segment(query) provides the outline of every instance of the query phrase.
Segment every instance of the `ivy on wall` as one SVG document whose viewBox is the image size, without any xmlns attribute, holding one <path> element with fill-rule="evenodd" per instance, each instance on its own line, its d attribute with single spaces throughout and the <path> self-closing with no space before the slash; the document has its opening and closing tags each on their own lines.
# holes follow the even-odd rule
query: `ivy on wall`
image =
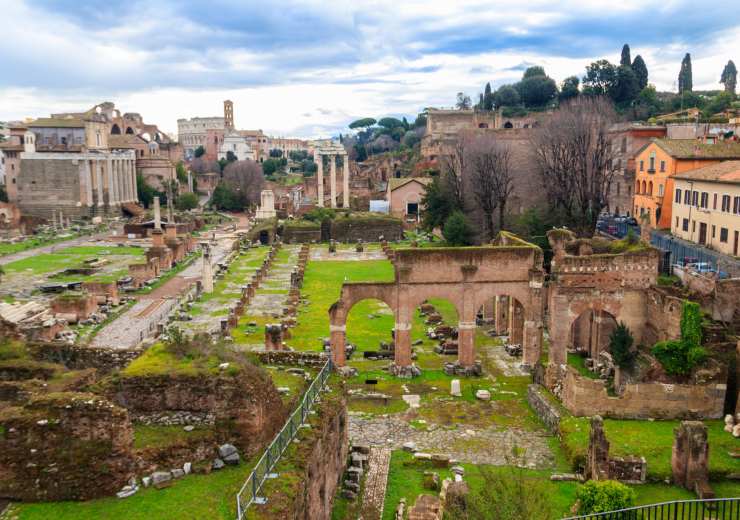
<svg viewBox="0 0 740 520">
<path fill-rule="evenodd" d="M 706 350 L 701 346 L 702 336 L 700 307 L 696 302 L 684 301 L 682 308 L 681 327 L 681 340 L 667 340 L 656 343 L 652 348 L 652 352 L 669 375 L 688 375 L 694 367 L 706 358 Z"/>
</svg>

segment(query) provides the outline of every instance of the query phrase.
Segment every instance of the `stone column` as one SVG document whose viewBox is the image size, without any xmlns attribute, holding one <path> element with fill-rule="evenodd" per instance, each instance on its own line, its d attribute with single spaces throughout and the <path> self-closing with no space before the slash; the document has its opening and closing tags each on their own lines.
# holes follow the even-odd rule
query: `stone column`
<svg viewBox="0 0 740 520">
<path fill-rule="evenodd" d="M 411 324 L 406 322 L 398 321 L 395 323 L 394 334 L 394 342 L 395 346 L 394 353 L 394 362 L 397 367 L 406 367 L 412 365 L 411 354 Z"/>
<path fill-rule="evenodd" d="M 336 367 L 341 367 L 346 365 L 345 339 L 346 331 L 346 325 L 330 325 L 330 338 L 332 361 Z"/>
<path fill-rule="evenodd" d="M 333 154 L 329 156 L 330 160 L 330 206 L 335 209 L 337 204 L 336 185 L 336 155 Z"/>
<path fill-rule="evenodd" d="M 82 206 L 90 206 L 92 202 L 91 192 L 92 194 L 91 185 L 91 179 L 89 162 L 86 158 L 82 162 L 79 172 L 80 190 L 80 202 Z"/>
<path fill-rule="evenodd" d="M 324 206 L 324 197 L 323 174 L 323 155 L 317 152 L 315 155 L 317 167 L 317 204 L 320 208 Z"/>
<path fill-rule="evenodd" d="M 495 315 L 495 327 L 497 334 L 502 335 L 508 333 L 507 326 L 507 309 L 508 307 L 507 296 L 496 296 Z"/>
<path fill-rule="evenodd" d="M 154 208 L 154 224 L 156 230 L 161 230 L 161 218 L 160 201 L 158 196 L 153 198 Z"/>
<path fill-rule="evenodd" d="M 128 202 L 127 191 L 127 187 L 125 173 L 125 160 L 119 158 L 118 163 L 118 173 L 117 171 L 118 179 L 119 203 Z"/>
<path fill-rule="evenodd" d="M 135 187 L 132 184 L 131 172 L 132 164 L 132 160 L 126 160 L 124 163 L 125 168 L 124 169 L 124 176 L 126 180 L 127 198 L 127 202 L 134 202 L 134 191 Z"/>
<path fill-rule="evenodd" d="M 130 163 L 130 171 L 132 186 L 132 197 L 134 202 L 138 202 L 138 195 L 136 177 L 136 163 L 135 158 L 128 162 Z"/>
<path fill-rule="evenodd" d="M 110 208 L 114 203 L 113 178 L 113 163 L 112 159 L 108 158 L 105 163 L 105 183 L 107 190 L 108 197 L 107 201 Z"/>
<path fill-rule="evenodd" d="M 524 310 L 521 304 L 513 298 L 510 299 L 512 303 L 510 308 L 511 310 L 511 327 L 509 333 L 509 343 L 523 345 L 524 333 L 524 326 L 525 322 L 524 317 Z"/>
<path fill-rule="evenodd" d="M 475 355 L 474 340 L 476 328 L 476 324 L 473 320 L 472 322 L 460 321 L 458 324 L 458 361 L 461 366 L 466 367 L 470 367 L 474 365 L 475 361 Z"/>
<path fill-rule="evenodd" d="M 697 493 L 700 499 L 714 498 L 714 494 L 709 485 L 708 465 L 709 449 L 707 427 L 700 421 L 682 421 L 674 431 L 674 441 L 671 461 L 673 482 L 678 485 Z"/>
<path fill-rule="evenodd" d="M 95 163 L 96 177 L 97 197 L 98 199 L 97 204 L 100 208 L 104 203 L 103 186 L 103 176 L 102 165 L 100 160 L 96 160 Z"/>
<path fill-rule="evenodd" d="M 350 173 L 349 166 L 349 155 L 345 153 L 342 157 L 343 159 L 343 206 L 346 210 L 350 205 L 349 177 Z"/>
</svg>

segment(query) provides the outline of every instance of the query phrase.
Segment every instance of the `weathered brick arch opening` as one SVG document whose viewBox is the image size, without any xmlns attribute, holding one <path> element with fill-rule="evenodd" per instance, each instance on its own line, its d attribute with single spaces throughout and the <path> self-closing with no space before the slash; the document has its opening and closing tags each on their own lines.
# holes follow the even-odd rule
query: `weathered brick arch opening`
<svg viewBox="0 0 740 520">
<path fill-rule="evenodd" d="M 508 233 L 501 233 L 492 246 L 468 248 L 428 248 L 395 250 L 394 258 L 395 278 L 393 282 L 377 283 L 343 283 L 340 299 L 329 309 L 331 337 L 332 359 L 338 367 L 346 364 L 345 347 L 347 315 L 354 304 L 363 299 L 377 299 L 383 301 L 393 310 L 395 318 L 395 364 L 399 367 L 411 366 L 411 324 L 416 307 L 429 299 L 446 299 L 456 307 L 458 314 L 458 349 L 459 363 L 466 368 L 475 363 L 474 337 L 477 311 L 495 297 L 510 296 L 521 304 L 523 311 L 523 364 L 532 365 L 538 361 L 541 353 L 544 272 L 542 268 L 542 250 Z"/>
</svg>

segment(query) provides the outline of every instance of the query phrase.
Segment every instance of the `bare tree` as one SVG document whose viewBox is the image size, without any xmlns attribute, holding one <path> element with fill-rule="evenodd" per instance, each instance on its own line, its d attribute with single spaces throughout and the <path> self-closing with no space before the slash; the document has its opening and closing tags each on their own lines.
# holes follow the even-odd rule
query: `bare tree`
<svg viewBox="0 0 740 520">
<path fill-rule="evenodd" d="M 543 186 L 552 207 L 563 211 L 569 223 L 580 236 L 589 236 L 593 234 L 598 216 L 606 204 L 608 190 L 615 172 L 612 168 L 615 150 L 610 146 L 609 129 L 617 118 L 611 103 L 607 99 L 600 97 L 579 96 L 563 105 L 533 133 L 531 141 L 532 149 L 542 177 Z"/>
<path fill-rule="evenodd" d="M 218 162 L 216 161 L 207 160 L 202 157 L 198 157 L 193 159 L 190 163 L 190 169 L 193 173 L 200 174 L 215 172 L 217 173 L 220 172 L 220 167 Z"/>
<path fill-rule="evenodd" d="M 260 194 L 264 184 L 264 178 L 261 166 L 254 161 L 247 160 L 241 161 L 234 161 L 228 164 L 224 169 L 223 180 L 226 185 L 233 190 L 238 192 L 239 196 L 244 198 L 245 203 L 250 205 L 259 203 L 260 199 Z"/>
<path fill-rule="evenodd" d="M 450 199 L 454 208 L 464 210 L 464 189 L 463 185 L 467 168 L 469 138 L 461 134 L 455 142 L 449 154 L 441 156 L 441 185 L 443 190 Z"/>
<path fill-rule="evenodd" d="M 498 208 L 499 228 L 503 229 L 505 222 L 506 203 L 514 188 L 510 162 L 511 152 L 507 143 L 500 142 L 489 136 L 481 136 L 474 140 L 469 148 L 469 153 L 466 189 L 471 195 L 483 215 L 484 232 L 488 241 L 492 240 L 495 236 L 495 215 Z"/>
</svg>

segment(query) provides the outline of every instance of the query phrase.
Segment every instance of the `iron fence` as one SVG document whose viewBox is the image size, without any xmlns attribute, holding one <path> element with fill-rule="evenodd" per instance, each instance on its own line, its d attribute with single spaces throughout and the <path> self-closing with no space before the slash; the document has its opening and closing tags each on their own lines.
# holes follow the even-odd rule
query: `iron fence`
<svg viewBox="0 0 740 520">
<path fill-rule="evenodd" d="M 564 520 L 736 520 L 740 519 L 740 498 L 727 498 L 723 499 L 713 499 L 674 501 L 629 508 L 608 512 L 572 517 Z"/>
<path fill-rule="evenodd" d="M 670 252 L 669 263 L 683 265 L 689 263 L 706 263 L 711 265 L 713 270 L 725 273 L 731 277 L 740 276 L 740 261 L 734 259 L 728 255 L 713 251 L 697 244 L 693 244 L 677 237 L 672 236 L 653 230 L 651 233 L 651 244 L 661 250 Z"/>
<path fill-rule="evenodd" d="M 304 394 L 300 404 L 291 414 L 282 428 L 267 448 L 250 474 L 236 497 L 237 503 L 237 520 L 242 520 L 247 510 L 253 503 L 262 504 L 266 502 L 266 498 L 259 495 L 263 485 L 267 479 L 276 477 L 273 469 L 286 449 L 293 440 L 309 414 L 312 407 L 324 386 L 332 370 L 332 363 L 329 358 Z"/>
</svg>

